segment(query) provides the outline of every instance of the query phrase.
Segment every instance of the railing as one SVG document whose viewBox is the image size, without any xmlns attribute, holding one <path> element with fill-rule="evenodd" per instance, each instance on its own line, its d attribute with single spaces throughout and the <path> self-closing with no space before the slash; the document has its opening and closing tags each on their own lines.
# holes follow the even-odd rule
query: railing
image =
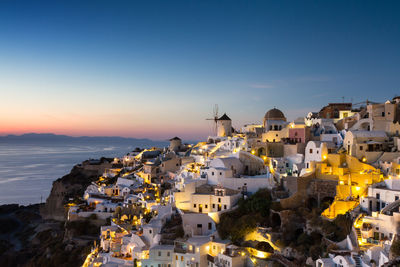
<svg viewBox="0 0 400 267">
<path fill-rule="evenodd" d="M 187 253 L 187 249 L 186 249 L 182 247 L 176 247 L 175 245 L 174 250 L 174 252 L 178 253 L 182 253 L 183 254 Z"/>
<path fill-rule="evenodd" d="M 211 256 L 212 255 L 207 254 L 207 260 L 210 262 L 214 263 L 214 261 L 215 257 Z"/>
</svg>

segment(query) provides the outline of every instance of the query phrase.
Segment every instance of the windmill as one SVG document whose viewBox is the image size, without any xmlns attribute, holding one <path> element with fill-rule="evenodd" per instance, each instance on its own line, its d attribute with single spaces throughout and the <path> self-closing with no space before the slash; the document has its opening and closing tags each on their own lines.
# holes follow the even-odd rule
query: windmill
<svg viewBox="0 0 400 267">
<path fill-rule="evenodd" d="M 218 114 L 218 104 L 215 104 L 213 110 L 213 118 L 208 118 L 205 120 L 213 120 L 214 122 L 213 128 L 213 132 L 216 137 L 217 133 L 217 129 L 218 117 L 219 119 Z"/>
</svg>

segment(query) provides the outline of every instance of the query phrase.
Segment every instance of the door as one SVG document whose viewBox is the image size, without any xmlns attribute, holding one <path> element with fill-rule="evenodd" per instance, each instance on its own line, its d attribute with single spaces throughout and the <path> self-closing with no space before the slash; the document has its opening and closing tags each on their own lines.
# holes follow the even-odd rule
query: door
<svg viewBox="0 0 400 267">
<path fill-rule="evenodd" d="M 199 213 L 202 213 L 202 204 L 199 204 Z"/>
</svg>

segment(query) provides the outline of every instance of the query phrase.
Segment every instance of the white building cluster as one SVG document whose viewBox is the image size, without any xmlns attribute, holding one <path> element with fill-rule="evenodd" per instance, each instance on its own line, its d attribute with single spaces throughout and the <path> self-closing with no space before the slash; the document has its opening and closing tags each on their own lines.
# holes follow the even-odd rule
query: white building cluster
<svg viewBox="0 0 400 267">
<path fill-rule="evenodd" d="M 273 190 L 277 201 L 284 206 L 295 206 L 305 202 L 308 194 L 301 191 L 301 185 L 310 179 L 337 182 L 336 191 L 330 207 L 323 214 L 328 220 L 350 211 L 356 218 L 351 235 L 337 245 L 340 249 L 314 261 L 315 266 L 382 266 L 390 260 L 389 253 L 391 244 L 398 239 L 400 196 L 400 97 L 382 104 L 367 103 L 364 107 L 354 108 L 351 103 L 332 103 L 317 112 L 310 112 L 306 117 L 288 121 L 283 112 L 275 108 L 268 110 L 260 123 L 244 125 L 238 132 L 233 128 L 231 119 L 225 114 L 216 120 L 217 135 L 208 137 L 207 141 L 194 144 L 183 144 L 181 138 L 173 137 L 168 148 L 137 151 L 116 160 L 118 166 L 107 171 L 99 180 L 88 187 L 84 195 L 85 204 L 70 206 L 68 219 L 75 220 L 95 214 L 99 219 L 108 220 L 109 225 L 101 227 L 101 240 L 96 259 L 90 263 L 94 266 L 135 266 L 156 267 L 185 266 L 201 267 L 210 266 L 257 266 L 251 253 L 227 240 L 221 240 L 216 227 L 222 214 L 236 208 L 239 200 L 257 192 L 261 187 Z"/>
</svg>

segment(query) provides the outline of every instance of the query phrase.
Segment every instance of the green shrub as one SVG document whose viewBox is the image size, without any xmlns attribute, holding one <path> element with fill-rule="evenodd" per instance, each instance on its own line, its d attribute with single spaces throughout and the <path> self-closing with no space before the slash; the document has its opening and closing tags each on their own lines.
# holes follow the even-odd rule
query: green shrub
<svg viewBox="0 0 400 267">
<path fill-rule="evenodd" d="M 229 212 L 223 213 L 220 218 L 220 222 L 216 227 L 221 238 L 225 239 L 229 239 L 236 243 L 240 243 L 247 234 L 255 230 L 258 223 L 268 223 L 269 214 L 271 203 L 271 198 L 270 191 L 266 189 L 261 189 L 247 199 L 242 198 L 239 201 L 237 209 Z"/>
<path fill-rule="evenodd" d="M 254 247 L 258 250 L 266 252 L 273 253 L 274 251 L 273 247 L 267 242 L 263 241 L 261 242 L 260 242 Z"/>
<path fill-rule="evenodd" d="M 98 218 L 97 214 L 91 214 L 88 218 L 91 220 L 97 220 Z"/>
<path fill-rule="evenodd" d="M 398 239 L 394 241 L 393 242 L 391 246 L 390 250 L 392 253 L 394 257 L 396 257 L 400 256 L 400 240 Z"/>
</svg>

